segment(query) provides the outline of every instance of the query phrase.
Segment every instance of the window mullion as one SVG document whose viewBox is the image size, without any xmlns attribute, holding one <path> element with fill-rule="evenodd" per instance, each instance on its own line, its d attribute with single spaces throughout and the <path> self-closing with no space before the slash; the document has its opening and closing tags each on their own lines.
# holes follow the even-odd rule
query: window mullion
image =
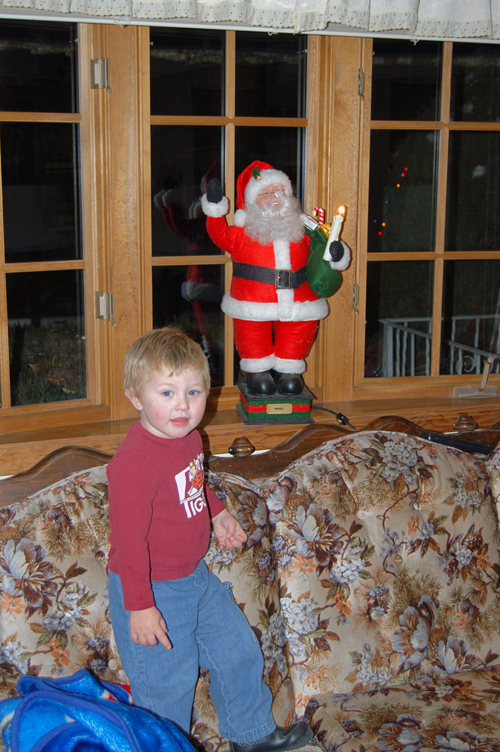
<svg viewBox="0 0 500 752">
<path fill-rule="evenodd" d="M 368 216 L 369 194 L 371 124 L 371 110 L 373 54 L 373 39 L 365 39 L 363 45 L 362 54 L 363 68 L 365 79 L 365 90 L 361 104 L 360 151 L 359 204 L 358 212 L 359 256 L 356 271 L 356 282 L 361 293 L 358 305 L 358 315 L 355 315 L 354 374 L 354 387 L 363 381 L 364 375 L 365 344 L 366 328 L 366 295 L 368 266 Z"/>
<path fill-rule="evenodd" d="M 4 270 L 0 270 L 0 275 L 0 401 L 1 408 L 7 408 L 11 406 L 10 374 L 9 371 L 9 341 L 8 322 L 6 292 L 6 275 Z M 3 257 L 3 231 L 1 234 L 1 252 Z"/>
<path fill-rule="evenodd" d="M 447 185 L 449 154 L 449 132 L 450 112 L 452 53 L 452 43 L 443 43 L 443 55 L 441 89 L 441 123 L 446 126 L 440 130 L 439 138 L 438 176 L 436 210 L 436 242 L 435 249 L 437 256 L 434 267 L 433 323 L 432 331 L 431 370 L 431 376 L 439 376 L 440 370 L 441 345 L 444 269 L 444 254 L 446 223 Z"/>
<path fill-rule="evenodd" d="M 236 79 L 236 31 L 227 31 L 225 38 L 225 113 L 228 118 L 234 119 L 235 115 Z"/>
<path fill-rule="evenodd" d="M 452 59 L 453 43 L 449 42 L 445 42 L 443 45 L 442 80 L 441 85 L 441 113 L 440 118 L 442 123 L 448 124 L 450 121 L 451 84 Z"/>
<path fill-rule="evenodd" d="M 7 284 L 5 266 L 5 240 L 3 214 L 3 209 L 0 213 L 0 409 L 11 408 L 10 358 L 9 345 L 9 325 L 7 303 L 7 295 L 6 288 Z M 3 207 L 3 181 L 0 179 L 0 206 Z M 0 149 L 0 177 L 2 173 L 1 148 Z"/>
<path fill-rule="evenodd" d="M 441 344 L 442 316 L 441 318 L 443 295 L 444 265 L 444 260 L 442 256 L 437 258 L 434 267 L 434 285 L 433 308 L 432 348 L 431 353 L 431 376 L 439 376 L 440 366 Z"/>
<path fill-rule="evenodd" d="M 227 30 L 225 40 L 225 116 L 234 121 L 235 116 L 236 92 L 236 32 Z M 224 149 L 225 159 L 225 192 L 229 199 L 230 205 L 230 214 L 227 220 L 231 221 L 234 213 L 235 199 L 235 127 L 234 122 L 230 122 L 224 127 L 225 139 Z M 224 348 L 226 353 L 232 353 L 234 345 L 233 319 L 226 316 L 225 321 Z M 231 384 L 235 382 L 234 365 L 234 358 L 226 357 L 224 361 L 224 384 Z M 229 290 L 232 274 L 232 264 L 226 264 L 225 271 L 225 292 Z"/>
</svg>

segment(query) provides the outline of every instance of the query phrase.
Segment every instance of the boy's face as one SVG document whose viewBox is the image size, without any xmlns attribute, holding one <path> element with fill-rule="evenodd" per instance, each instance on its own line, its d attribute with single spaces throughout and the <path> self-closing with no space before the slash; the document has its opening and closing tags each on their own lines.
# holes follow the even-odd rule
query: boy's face
<svg viewBox="0 0 500 752">
<path fill-rule="evenodd" d="M 135 408 L 139 411 L 142 425 L 149 431 L 159 437 L 171 439 L 184 437 L 196 428 L 204 414 L 207 397 L 207 392 L 204 377 L 201 369 L 188 369 L 177 375 L 168 375 L 168 369 L 151 372 L 142 389 L 140 396 L 136 396 L 127 389 L 125 393 Z"/>
</svg>

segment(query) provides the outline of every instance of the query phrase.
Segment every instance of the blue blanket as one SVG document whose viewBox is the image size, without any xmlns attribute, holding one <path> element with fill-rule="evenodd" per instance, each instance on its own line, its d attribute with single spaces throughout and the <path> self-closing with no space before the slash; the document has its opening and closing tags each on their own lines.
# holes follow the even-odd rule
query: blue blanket
<svg viewBox="0 0 500 752">
<path fill-rule="evenodd" d="M 117 685 L 95 679 L 90 673 L 83 669 L 68 677 L 53 679 L 28 675 L 19 679 L 17 686 L 20 697 L 0 701 L 0 728 L 6 748 L 15 752 L 195 752 L 193 747 L 182 732 L 172 723 L 130 704 L 130 697 L 126 690 Z"/>
</svg>

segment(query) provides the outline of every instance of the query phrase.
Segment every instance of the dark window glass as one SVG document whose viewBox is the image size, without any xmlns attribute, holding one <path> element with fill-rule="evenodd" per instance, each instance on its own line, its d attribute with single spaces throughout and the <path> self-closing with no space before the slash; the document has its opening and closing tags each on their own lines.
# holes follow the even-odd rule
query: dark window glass
<svg viewBox="0 0 500 752">
<path fill-rule="evenodd" d="M 371 132 L 369 208 L 368 225 L 368 252 L 434 251 L 436 212 L 438 148 L 438 137 L 437 132 L 381 130 Z"/>
<path fill-rule="evenodd" d="M 500 250 L 500 132 L 450 132 L 450 141 L 447 204 L 446 235 L 445 248 L 449 251 L 471 251 Z"/>
<path fill-rule="evenodd" d="M 150 29 L 150 57 L 151 115 L 194 115 L 221 116 L 224 108 L 223 93 L 224 63 L 223 47 L 224 43 L 224 32 L 211 30 L 179 29 Z"/>
<path fill-rule="evenodd" d="M 0 128 L 5 254 L 7 262 L 66 260 L 81 258 L 78 177 L 79 125 L 60 123 L 1 123 Z"/>
<path fill-rule="evenodd" d="M 33 112 L 76 112 L 78 107 L 77 103 L 76 82 L 77 54 L 76 24 L 66 23 L 19 21 L 0 21 L 0 111 Z"/>
<path fill-rule="evenodd" d="M 466 121 L 474 122 L 481 121 L 500 122 L 500 44 L 460 43 L 454 42 L 453 47 L 453 55 L 451 89 L 451 105 L 450 120 L 459 122 Z"/>
<path fill-rule="evenodd" d="M 431 362 L 432 310 L 433 292 L 433 266 L 431 262 L 424 261 L 372 262 L 368 263 L 365 353 L 365 377 L 430 376 Z"/>
<path fill-rule="evenodd" d="M 440 116 L 440 89 L 442 58 L 442 43 L 421 41 L 416 46 L 413 42 L 401 41 L 374 40 L 373 47 L 372 120 L 438 120 Z"/>
<path fill-rule="evenodd" d="M 152 142 L 152 230 L 153 256 L 192 255 L 222 253 L 212 242 L 206 233 L 205 220 L 200 201 L 206 182 L 213 177 L 221 180 L 221 159 L 223 140 L 223 129 L 216 126 L 152 126 L 151 136 Z"/>
<path fill-rule="evenodd" d="M 237 177 L 254 159 L 266 162 L 276 169 L 283 171 L 290 179 L 298 198 L 302 199 L 302 189 L 303 141 L 305 134 L 305 129 L 297 128 L 273 127 L 236 127 L 235 161 Z"/>
<path fill-rule="evenodd" d="M 224 287 L 224 265 L 190 265 L 173 267 L 159 266 L 153 268 L 153 324 L 154 328 L 170 325 L 178 326 L 199 342 L 208 358 L 210 366 L 212 386 L 222 385 L 224 369 L 224 316 L 220 308 Z"/>
<path fill-rule="evenodd" d="M 496 357 L 491 371 L 499 374 L 500 336 L 500 260 L 445 261 L 444 278 L 443 314 L 440 374 L 461 374 L 468 373 L 481 374 L 488 356 Z"/>
<path fill-rule="evenodd" d="M 12 405 L 25 405 L 76 399 L 86 397 L 85 345 L 83 305 L 83 274 L 81 270 L 63 270 L 6 275 Z"/>
<path fill-rule="evenodd" d="M 306 47 L 307 38 L 301 35 L 277 34 L 270 36 L 266 33 L 238 32 L 236 36 L 236 116 L 271 117 L 304 117 L 305 113 Z"/>
</svg>

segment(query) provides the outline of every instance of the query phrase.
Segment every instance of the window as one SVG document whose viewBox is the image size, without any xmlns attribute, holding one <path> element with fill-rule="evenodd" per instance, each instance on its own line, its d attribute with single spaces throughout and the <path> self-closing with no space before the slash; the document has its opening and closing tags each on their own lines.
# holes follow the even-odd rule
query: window
<svg viewBox="0 0 500 752">
<path fill-rule="evenodd" d="M 499 45 L 407 42 L 341 37 L 131 26 L 18 21 L 0 23 L 0 142 L 3 230 L 0 234 L 0 449 L 16 433 L 5 453 L 18 460 L 23 431 L 55 427 L 60 445 L 72 438 L 108 451 L 114 449 L 135 413 L 122 391 L 124 355 L 137 336 L 154 326 L 178 322 L 203 344 L 211 362 L 215 416 L 207 429 L 213 451 L 224 451 L 241 430 L 236 421 L 238 362 L 233 346 L 232 321 L 220 313 L 220 298 L 230 286 L 231 260 L 208 242 L 198 211 L 203 182 L 218 175 L 233 209 L 236 177 L 255 158 L 264 160 L 288 173 L 308 214 L 321 205 L 329 223 L 340 204 L 348 207 L 341 235 L 354 252 L 340 289 L 329 301 L 330 315 L 322 321 L 304 376 L 318 402 L 331 403 L 361 426 L 383 411 L 407 415 L 406 402 L 431 395 L 444 404 L 457 384 L 478 380 L 488 354 L 498 355 L 499 325 Z M 90 59 L 109 58 L 110 88 L 90 87 Z M 96 291 L 113 294 L 115 323 L 96 318 Z M 276 444 L 275 431 L 255 437 L 261 447 Z M 38 459 L 27 446 L 25 468 Z M 403 398 L 395 407 L 379 400 Z M 451 405 L 448 414 L 456 420 L 457 408 Z M 492 381 L 499 381 L 496 359 Z"/>
<path fill-rule="evenodd" d="M 417 397 L 420 380 L 424 389 L 451 394 L 452 387 L 474 374 L 478 385 L 487 358 L 494 357 L 492 372 L 500 374 L 500 220 L 498 211 L 500 191 L 500 49 L 498 45 L 459 43 L 410 42 L 374 40 L 371 64 L 371 113 L 368 178 L 364 187 L 368 208 L 364 223 L 366 243 L 366 264 L 362 270 L 361 283 L 366 292 L 364 321 L 358 322 L 358 342 L 365 342 L 354 382 L 360 390 L 391 388 L 388 379 L 399 379 L 402 385 L 411 377 Z"/>
<path fill-rule="evenodd" d="M 0 242 L 0 320 L 2 344 L 0 362 L 1 408 L 79 400 L 87 397 L 86 336 L 84 293 L 85 277 L 80 200 L 81 119 L 78 100 L 78 69 L 76 24 L 2 21 L 0 25 L 0 139 L 3 231 Z"/>
<path fill-rule="evenodd" d="M 288 173 L 299 195 L 303 196 L 306 130 L 306 39 L 289 35 L 135 27 L 124 29 L 110 25 L 7 21 L 1 23 L 0 122 L 4 245 L 0 257 L 0 311 L 3 341 L 0 351 L 1 419 L 6 430 L 26 430 L 22 417 L 30 414 L 30 429 L 48 425 L 42 414 L 50 412 L 50 426 L 134 416 L 121 388 L 124 355 L 134 338 L 149 328 L 177 322 L 201 342 L 209 356 L 214 386 L 232 387 L 239 369 L 233 353 L 231 320 L 224 319 L 219 302 L 229 285 L 228 258 L 209 242 L 198 209 L 204 181 L 218 175 L 233 203 L 234 177 L 254 158 L 264 159 Z M 90 88 L 90 59 L 108 57 L 111 87 L 99 89 Z M 95 319 L 96 291 L 112 292 L 117 326 Z"/>
<path fill-rule="evenodd" d="M 156 327 L 174 323 L 189 331 L 202 345 L 209 359 L 213 386 L 231 386 L 237 377 L 238 364 L 233 353 L 231 320 L 225 318 L 220 308 L 222 297 L 229 285 L 228 257 L 215 247 L 207 234 L 200 201 L 209 179 L 216 178 L 222 182 L 234 208 L 234 182 L 241 171 L 255 159 L 265 161 L 289 175 L 299 197 L 303 198 L 304 151 L 306 123 L 305 91 L 306 81 L 306 38 L 292 35 L 174 29 L 150 29 L 151 125 L 152 245 L 152 324 Z"/>
</svg>

